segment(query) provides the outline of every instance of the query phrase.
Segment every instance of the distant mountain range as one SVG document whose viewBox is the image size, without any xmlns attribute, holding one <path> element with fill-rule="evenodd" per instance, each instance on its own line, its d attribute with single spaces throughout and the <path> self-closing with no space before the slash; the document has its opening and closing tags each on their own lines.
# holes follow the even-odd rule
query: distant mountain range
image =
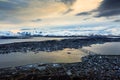
<svg viewBox="0 0 120 80">
<path fill-rule="evenodd" d="M 94 31 L 94 27 L 93 30 L 91 29 L 86 30 L 88 29 L 83 29 L 81 30 L 77 29 L 71 30 L 73 29 L 65 30 L 47 30 L 49 31 L 45 30 L 47 31 L 44 30 L 42 31 L 38 29 L 21 29 L 21 30 L 17 32 L 9 31 L 0 31 L 0 38 L 11 38 L 9 37 L 16 38 L 14 37 L 19 38 L 26 38 L 34 36 L 92 36 L 90 35 L 94 36 L 98 35 L 97 36 L 99 35 L 102 36 L 100 35 L 105 36 L 120 36 L 120 32 L 116 32 L 113 30 L 96 30 L 96 27 Z"/>
</svg>

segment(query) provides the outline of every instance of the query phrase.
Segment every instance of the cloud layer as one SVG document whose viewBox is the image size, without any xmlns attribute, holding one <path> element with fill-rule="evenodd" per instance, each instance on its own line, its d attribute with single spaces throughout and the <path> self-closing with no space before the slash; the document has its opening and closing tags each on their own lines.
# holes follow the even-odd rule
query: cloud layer
<svg viewBox="0 0 120 80">
<path fill-rule="evenodd" d="M 100 23 L 104 22 L 118 25 L 120 16 L 120 0 L 0 0 L 0 27 L 1 29 L 10 28 L 18 28 L 27 27 L 31 27 L 35 26 L 40 28 L 42 27 L 47 28 L 50 26 L 54 27 L 62 25 L 62 26 L 67 25 L 73 25 L 75 26 L 77 24 L 85 24 L 88 26 L 87 24 L 91 23 L 91 25 L 95 25 L 96 23 Z M 99 26 L 101 25 L 96 25 Z"/>
<path fill-rule="evenodd" d="M 104 0 L 101 4 L 99 8 L 98 9 L 99 13 L 98 17 L 100 17 L 105 16 L 103 17 L 108 16 L 113 16 L 120 15 L 120 0 Z"/>
</svg>

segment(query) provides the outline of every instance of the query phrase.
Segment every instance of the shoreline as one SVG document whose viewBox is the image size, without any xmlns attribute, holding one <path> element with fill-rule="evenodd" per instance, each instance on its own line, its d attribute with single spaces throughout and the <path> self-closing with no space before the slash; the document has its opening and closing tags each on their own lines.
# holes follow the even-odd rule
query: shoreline
<svg viewBox="0 0 120 80">
<path fill-rule="evenodd" d="M 0 80 L 114 80 L 120 80 L 120 55 L 100 55 L 92 54 L 94 55 L 90 55 L 82 57 L 82 62 L 72 63 L 51 63 L 45 64 L 47 63 L 42 63 L 26 65 L 21 66 L 4 68 L 0 68 Z M 1 44 L 0 47 L 0 54 L 8 54 L 14 52 L 27 52 L 32 51 L 36 53 L 40 51 L 43 51 L 50 52 L 58 50 L 62 50 L 65 48 L 72 48 L 77 49 L 81 48 L 85 46 L 91 46 L 89 45 L 100 43 L 98 44 L 103 44 L 107 42 L 120 42 L 120 39 L 118 38 L 96 38 L 89 38 L 85 39 L 66 39 L 57 41 L 57 40 L 40 41 L 30 42 L 25 42 L 5 44 Z"/>
<path fill-rule="evenodd" d="M 120 78 L 120 56 L 111 55 L 113 56 L 107 55 L 89 55 L 82 58 L 82 62 L 74 63 L 56 63 L 51 63 L 45 64 L 43 63 L 20 66 L 17 67 L 5 68 L 0 69 L 0 80 L 8 80 L 6 79 L 13 80 L 11 79 L 20 80 L 41 80 L 39 79 L 46 80 L 78 80 L 94 80 L 102 80 L 106 79 L 111 80 L 119 80 Z"/>
<path fill-rule="evenodd" d="M 29 52 L 31 51 L 37 53 L 40 51 L 53 52 L 51 51 L 63 50 L 65 48 L 72 48 L 77 49 L 87 46 L 91 46 L 89 45 L 100 43 L 98 44 L 103 44 L 107 42 L 120 42 L 120 38 L 87 38 L 83 39 L 69 39 L 55 40 L 39 41 L 24 42 L 20 42 L 5 44 L 0 44 L 0 54 L 6 54 L 14 52 Z"/>
</svg>

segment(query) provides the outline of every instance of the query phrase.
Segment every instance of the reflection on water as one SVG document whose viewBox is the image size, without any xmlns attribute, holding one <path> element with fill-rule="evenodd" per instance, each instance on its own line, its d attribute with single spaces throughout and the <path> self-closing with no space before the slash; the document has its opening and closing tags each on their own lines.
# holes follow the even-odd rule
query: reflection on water
<svg viewBox="0 0 120 80">
<path fill-rule="evenodd" d="M 37 63 L 67 63 L 80 62 L 81 60 L 80 58 L 86 55 L 87 54 L 83 53 L 80 49 L 63 49 L 65 50 L 50 52 L 40 52 L 36 54 L 32 52 L 26 53 L 20 53 L 4 54 L 0 54 L 0 67 L 16 66 L 28 64 Z"/>
<path fill-rule="evenodd" d="M 89 50 L 99 54 L 106 55 L 120 55 L 120 42 L 106 42 L 108 43 L 100 44 L 94 44 L 90 46 L 86 47 L 83 47 L 83 49 Z"/>
<path fill-rule="evenodd" d="M 49 47 L 45 46 L 44 46 L 45 44 L 40 43 L 43 44 L 38 46 L 34 44 L 35 49 L 40 47 L 41 50 L 41 47 L 46 49 L 47 50 L 49 48 L 54 52 L 43 52 L 41 51 L 36 54 L 33 52 L 22 53 L 19 52 L 7 54 L 0 54 L 0 67 L 5 67 L 16 66 L 29 64 L 38 63 L 70 63 L 79 62 L 81 61 L 81 57 L 86 56 L 88 52 L 92 53 L 96 52 L 94 53 L 100 54 L 98 53 L 105 55 L 120 55 L 120 42 L 110 42 L 99 40 L 98 41 L 93 39 L 93 40 L 75 40 L 65 40 L 57 42 L 52 41 L 54 42 L 50 43 L 52 42 L 46 42 L 46 45 L 50 45 Z M 19 42 L 36 41 L 54 40 L 60 40 L 65 38 L 43 38 L 43 37 L 41 38 L 24 39 L 9 39 L 3 40 L 5 39 L 0 39 L 0 44 L 4 44 L 8 43 Z M 3 49 L 3 51 L 5 51 L 10 47 Z M 23 47 L 25 46 L 20 46 L 20 50 Z M 57 49 L 53 49 L 57 47 L 55 46 L 58 46 L 58 48 Z M 30 47 L 28 46 L 25 48 L 27 49 Z M 75 49 L 70 49 L 70 48 L 74 48 Z M 58 50 L 59 51 L 54 51 L 54 50 Z M 30 42 L 29 44 L 31 45 Z M 78 49 L 81 48 L 83 49 Z M 52 44 L 54 43 L 54 45 Z M 63 43 L 65 44 L 62 44 Z M 97 44 L 98 43 L 100 44 Z M 58 45 L 59 43 L 59 46 Z M 1 46 L 2 48 L 2 45 Z M 13 46 L 14 48 L 14 45 Z M 67 49 L 64 49 L 65 48 Z"/>
<path fill-rule="evenodd" d="M 0 39 L 0 44 L 15 43 L 16 42 L 25 42 L 36 41 L 40 41 L 53 40 L 60 40 L 65 38 L 59 38 L 47 37 L 34 37 L 30 39 Z"/>
</svg>

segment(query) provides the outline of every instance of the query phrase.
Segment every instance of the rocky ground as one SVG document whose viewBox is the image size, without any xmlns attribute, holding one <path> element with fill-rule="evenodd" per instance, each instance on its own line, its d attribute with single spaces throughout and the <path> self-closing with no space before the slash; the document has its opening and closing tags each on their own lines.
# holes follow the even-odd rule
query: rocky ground
<svg viewBox="0 0 120 80">
<path fill-rule="evenodd" d="M 102 44 L 106 42 L 112 42 L 116 41 L 114 42 L 120 41 L 120 38 L 87 38 L 81 39 L 77 38 L 79 39 L 66 39 L 57 41 L 57 40 L 42 41 L 34 42 L 21 42 L 15 43 L 5 44 L 1 44 L 0 47 L 0 54 L 5 54 L 15 52 L 27 52 L 31 51 L 36 53 L 40 51 L 45 51 L 49 52 L 53 51 L 62 50 L 65 48 L 74 48 L 76 49 L 81 48 L 85 46 L 89 46 L 93 44 L 100 43 L 98 44 Z"/>
<path fill-rule="evenodd" d="M 89 55 L 82 58 L 82 62 L 77 63 L 61 64 L 46 64 L 42 63 L 36 64 L 27 65 L 15 67 L 3 68 L 0 69 L 0 80 L 120 80 L 120 56 L 108 55 Z M 109 42 L 120 41 L 120 39 L 118 38 L 106 38 L 102 39 L 96 38 L 88 38 L 84 39 L 67 39 L 58 41 L 54 40 L 50 41 L 32 42 L 13 43 L 7 44 L 1 44 L 0 47 L 0 54 L 5 54 L 15 52 L 27 52 L 32 51 L 36 53 L 40 51 L 46 51 L 50 52 L 51 51 L 62 50 L 65 48 L 74 48 L 76 49 L 81 48 L 84 46 L 89 46 L 93 44 L 99 43 L 102 44 L 106 42 Z"/>
<path fill-rule="evenodd" d="M 111 56 L 105 55 L 89 55 L 82 58 L 82 62 L 77 63 L 63 64 L 44 64 L 42 63 L 30 65 L 21 66 L 8 68 L 4 68 L 0 69 L 0 80 L 120 80 L 120 56 L 116 56 L 112 55 Z"/>
</svg>

